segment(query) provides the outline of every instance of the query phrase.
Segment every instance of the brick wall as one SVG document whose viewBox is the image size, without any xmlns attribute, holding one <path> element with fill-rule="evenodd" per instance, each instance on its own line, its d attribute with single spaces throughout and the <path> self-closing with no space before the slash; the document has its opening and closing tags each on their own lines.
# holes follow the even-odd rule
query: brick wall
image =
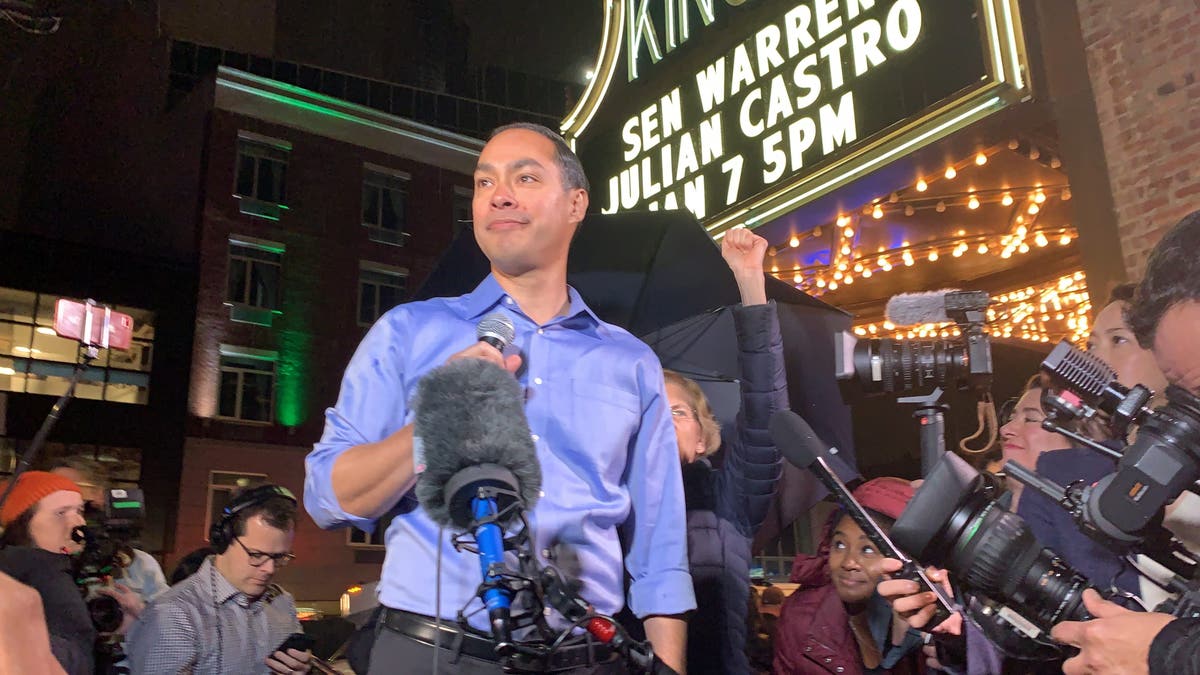
<svg viewBox="0 0 1200 675">
<path fill-rule="evenodd" d="M 323 425 L 322 411 L 335 402 L 343 369 L 366 330 L 357 323 L 359 263 L 365 260 L 409 269 L 408 287 L 410 294 L 422 282 L 452 239 L 452 199 L 455 185 L 470 186 L 470 179 L 429 165 L 385 155 L 315 135 L 215 110 L 209 129 L 207 168 L 199 238 L 199 287 L 191 384 L 191 414 L 203 417 L 214 415 L 219 358 L 218 347 L 221 343 L 281 352 L 300 349 L 297 395 L 303 396 L 303 421 L 296 429 L 233 424 L 213 420 L 200 426 L 194 418 L 188 435 L 244 441 L 302 445 L 317 440 Z M 230 310 L 225 304 L 229 237 L 232 233 L 283 243 L 282 311 L 270 328 L 230 321 Z M 287 210 L 277 222 L 240 214 L 233 193 L 238 129 L 292 142 L 287 178 Z M 410 238 L 404 247 L 395 247 L 370 241 L 361 223 L 361 190 L 364 160 L 411 174 L 408 209 Z"/>
<path fill-rule="evenodd" d="M 409 292 L 421 284 L 453 237 L 452 208 L 455 186 L 470 186 L 470 178 L 443 169 L 216 109 L 209 119 L 198 242 L 198 285 L 189 405 L 175 545 L 166 565 L 169 570 L 180 557 L 203 543 L 210 471 L 260 473 L 302 495 L 304 458 L 323 430 L 323 409 L 335 403 L 344 367 L 367 329 L 356 323 L 360 260 L 409 269 Z M 298 521 L 295 544 L 296 561 L 279 575 L 279 581 L 301 601 L 328 608 L 348 585 L 378 579 L 382 552 L 350 549 L 345 529 L 325 533 L 303 512 Z M 295 426 L 283 427 L 278 404 L 276 424 L 247 424 L 215 418 L 221 343 L 278 352 L 275 402 L 287 395 L 298 399 L 287 406 Z M 281 288 L 282 308 L 270 327 L 232 322 L 225 302 L 230 234 L 284 243 Z M 233 192 L 239 129 L 290 142 L 286 202 L 289 207 L 278 222 L 241 214 Z M 404 247 L 397 247 L 370 241 L 361 221 L 363 162 L 410 173 L 407 229 L 412 235 Z"/>
<path fill-rule="evenodd" d="M 1140 277 L 1150 250 L 1166 230 L 1186 214 L 1200 207 L 1200 81 L 1200 40 L 1200 4 L 1195 0 L 1077 0 L 1091 83 L 1095 96 L 1126 270 L 1132 280 Z"/>
</svg>

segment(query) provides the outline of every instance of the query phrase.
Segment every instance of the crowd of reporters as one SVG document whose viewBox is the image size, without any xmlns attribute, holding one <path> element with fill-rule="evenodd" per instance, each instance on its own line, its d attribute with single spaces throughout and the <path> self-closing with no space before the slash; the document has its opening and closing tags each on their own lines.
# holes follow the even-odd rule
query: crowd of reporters
<svg viewBox="0 0 1200 675">
<path fill-rule="evenodd" d="M 1070 674 L 1096 672 L 1175 674 L 1200 672 L 1200 621 L 1185 601 L 1180 616 L 1152 611 L 1166 595 L 1158 586 L 1166 570 L 1156 569 L 1129 551 L 1114 552 L 1119 546 L 1097 544 L 1105 537 L 1088 538 L 1062 508 L 1027 488 L 1016 488 L 1016 509 L 1042 545 L 1048 546 L 1076 570 L 1085 571 L 1092 587 L 1103 591 L 1108 600 L 1090 588 L 1081 595 L 1087 621 L 1061 621 L 1050 630 L 1054 640 L 1073 649 L 1065 652 L 1063 660 L 1040 666 Z M 1089 346 L 1115 370 L 1119 382 L 1127 387 L 1142 383 L 1160 394 L 1170 384 L 1194 395 L 1200 392 L 1200 353 L 1194 348 L 1200 329 L 1200 213 L 1193 213 L 1178 224 L 1157 245 L 1148 262 L 1145 275 L 1132 294 L 1122 289 L 1098 317 Z M 1037 467 L 1037 474 L 1061 484 L 1093 483 L 1118 469 L 1112 458 L 1045 431 L 1044 383 L 1035 379 L 1019 401 L 1003 431 L 1005 459 L 1020 459 Z M 877 591 L 892 602 L 893 608 L 914 626 L 926 627 L 933 610 L 931 595 L 909 580 L 893 579 L 882 582 Z M 1184 553 L 1196 553 L 1195 525 L 1200 515 L 1195 496 L 1185 493 L 1170 502 L 1158 517 L 1184 548 Z M 968 672 L 993 672 L 1004 667 L 1004 658 L 983 658 L 977 653 L 968 657 Z M 931 630 L 970 637 L 975 627 L 958 616 Z M 1077 428 L 1072 431 L 1121 449 L 1134 439 L 1107 437 L 1097 429 Z M 987 641 L 966 640 L 976 652 L 993 650 Z M 1189 463 L 1200 462 L 1200 447 L 1187 447 Z M 899 561 L 886 561 L 885 569 L 899 570 Z M 938 579 L 947 577 L 944 570 L 931 570 Z M 1036 669 L 1027 662 L 1019 673 Z M 1192 470 L 1185 466 L 1175 466 L 1176 471 Z M 930 665 L 946 666 L 934 660 Z"/>
</svg>

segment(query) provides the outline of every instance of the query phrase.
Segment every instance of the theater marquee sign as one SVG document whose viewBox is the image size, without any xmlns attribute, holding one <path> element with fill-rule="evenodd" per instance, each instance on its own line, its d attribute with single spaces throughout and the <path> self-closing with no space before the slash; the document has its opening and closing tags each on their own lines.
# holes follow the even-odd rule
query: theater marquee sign
<svg viewBox="0 0 1200 675">
<path fill-rule="evenodd" d="M 592 201 L 605 212 L 688 208 L 715 234 L 740 223 L 752 228 L 1022 99 L 1029 90 L 1016 0 L 604 0 L 605 26 L 596 74 L 575 109 L 563 120 L 562 132 L 575 145 L 593 182 Z"/>
</svg>

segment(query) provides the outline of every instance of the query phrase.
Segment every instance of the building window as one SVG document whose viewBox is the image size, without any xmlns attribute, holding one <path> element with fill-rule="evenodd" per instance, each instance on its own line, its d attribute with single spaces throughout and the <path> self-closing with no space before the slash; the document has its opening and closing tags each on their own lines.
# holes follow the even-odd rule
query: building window
<svg viewBox="0 0 1200 675">
<path fill-rule="evenodd" d="M 220 376 L 218 417 L 244 421 L 270 423 L 273 419 L 273 398 L 275 383 L 275 364 L 277 356 L 274 352 L 224 345 L 220 346 Z"/>
<path fill-rule="evenodd" d="M 365 261 L 360 264 L 358 318 L 358 324 L 369 327 L 383 314 L 400 303 L 405 293 L 408 270 Z"/>
<path fill-rule="evenodd" d="M 58 337 L 53 328 L 57 296 L 0 287 L 0 390 L 58 396 L 66 392 L 77 359 L 79 343 L 73 339 Z M 127 350 L 108 349 L 99 351 L 98 357 L 83 374 L 74 394 L 81 398 L 147 405 L 155 339 L 155 313 L 142 309 L 114 305 L 115 311 L 130 315 L 134 321 L 131 345 Z"/>
<path fill-rule="evenodd" d="M 471 189 L 455 185 L 453 194 L 452 213 L 453 233 L 456 237 L 460 231 L 465 227 L 470 226 L 473 220 L 473 193 Z"/>
<path fill-rule="evenodd" d="M 286 209 L 286 173 L 291 145 L 285 141 L 274 139 L 243 131 L 238 134 L 238 155 L 234 194 L 240 201 L 239 207 L 242 213 L 255 216 L 278 220 L 282 209 Z"/>
<path fill-rule="evenodd" d="M 408 186 L 411 176 L 402 172 L 394 172 L 381 167 L 366 165 L 362 190 L 362 224 L 367 229 L 369 238 L 373 241 L 399 246 L 403 246 L 408 236 L 406 231 Z"/>
<path fill-rule="evenodd" d="M 267 310 L 277 310 L 281 307 L 280 290 L 284 246 L 281 244 L 243 237 L 229 241 L 229 257 L 227 302 Z"/>
<path fill-rule="evenodd" d="M 234 493 L 243 489 L 269 483 L 268 475 L 264 474 L 211 471 L 208 487 L 208 505 L 204 530 L 206 541 L 212 525 L 221 521 L 223 510 L 230 502 Z"/>
<path fill-rule="evenodd" d="M 347 543 L 352 548 L 375 549 L 384 549 L 386 532 L 395 514 L 389 513 L 380 518 L 377 522 L 373 533 L 369 534 L 355 527 L 348 528 Z"/>
</svg>

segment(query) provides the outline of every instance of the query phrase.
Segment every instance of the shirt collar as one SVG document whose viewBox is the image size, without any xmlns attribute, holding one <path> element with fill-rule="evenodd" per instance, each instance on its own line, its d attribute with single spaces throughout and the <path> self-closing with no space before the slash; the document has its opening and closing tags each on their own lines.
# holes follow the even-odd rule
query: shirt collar
<svg viewBox="0 0 1200 675">
<path fill-rule="evenodd" d="M 461 316 L 468 320 L 475 320 L 499 305 L 508 305 L 511 299 L 490 272 L 475 289 L 461 298 Z M 605 325 L 584 301 L 578 292 L 572 287 L 568 286 L 569 305 L 564 315 L 551 320 L 549 324 L 562 323 L 581 332 L 591 335 L 604 330 Z M 581 316 L 590 319 L 590 326 L 585 327 L 577 322 Z M 511 307 L 514 312 L 518 312 L 514 300 Z M 586 329 L 592 327 L 595 331 Z"/>
<path fill-rule="evenodd" d="M 251 598 L 234 587 L 215 566 L 215 556 L 209 556 L 204 564 L 208 569 L 201 568 L 196 574 L 208 575 L 210 582 L 210 591 L 214 596 L 214 602 L 219 605 L 225 604 L 232 599 L 242 607 L 254 607 L 260 604 L 259 602 L 265 595 L 258 598 Z"/>
</svg>

